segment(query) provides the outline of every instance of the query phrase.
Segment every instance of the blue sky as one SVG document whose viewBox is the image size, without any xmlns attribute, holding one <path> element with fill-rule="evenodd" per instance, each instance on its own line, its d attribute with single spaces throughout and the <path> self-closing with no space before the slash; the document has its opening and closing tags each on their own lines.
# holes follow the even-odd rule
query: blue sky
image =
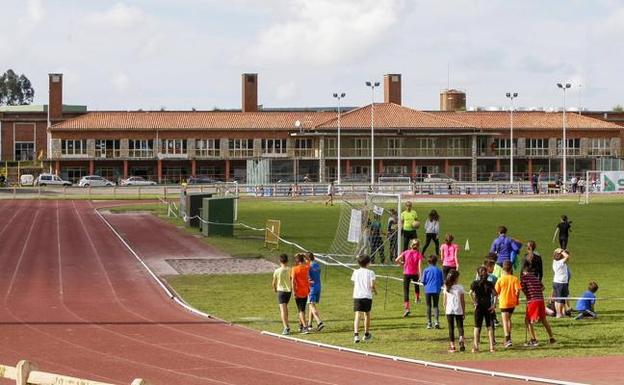
<svg viewBox="0 0 624 385">
<path fill-rule="evenodd" d="M 518 91 L 517 105 L 528 107 L 560 107 L 562 96 L 555 83 L 568 80 L 574 85 L 568 95 L 568 106 L 610 110 L 615 104 L 624 104 L 622 61 L 624 57 L 624 0 L 553 0 L 549 1 L 457 0 L 435 1 L 401 0 L 143 0 L 128 1 L 87 0 L 0 0 L 3 16 L 0 29 L 0 68 L 24 73 L 34 82 L 37 103 L 44 103 L 47 97 L 47 72 L 65 73 L 65 103 L 86 104 L 92 109 L 187 109 L 236 108 L 240 106 L 240 73 L 259 72 L 259 103 L 268 107 L 333 105 L 332 92 L 347 92 L 346 105 L 362 105 L 370 102 L 370 91 L 364 87 L 365 80 L 380 80 L 385 73 L 403 74 L 403 104 L 420 109 L 437 109 L 439 89 L 446 88 L 450 73 L 450 87 L 466 90 L 468 106 L 504 106 L 506 91 Z"/>
</svg>

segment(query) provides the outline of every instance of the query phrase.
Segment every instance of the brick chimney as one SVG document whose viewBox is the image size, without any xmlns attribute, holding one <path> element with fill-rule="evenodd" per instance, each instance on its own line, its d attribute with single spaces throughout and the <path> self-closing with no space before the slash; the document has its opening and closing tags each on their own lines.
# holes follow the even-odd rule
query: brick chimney
<svg viewBox="0 0 624 385">
<path fill-rule="evenodd" d="M 253 73 L 243 73 L 242 76 L 242 112 L 258 112 L 258 101 L 257 74 Z"/>
<path fill-rule="evenodd" d="M 63 85 L 63 74 L 55 73 L 51 73 L 49 76 L 49 100 L 48 105 L 50 120 L 58 120 L 62 119 L 63 109 L 63 97 L 62 93 Z"/>
<path fill-rule="evenodd" d="M 384 103 L 392 103 L 396 104 L 401 105 L 401 74 L 385 74 L 384 77 Z"/>
</svg>

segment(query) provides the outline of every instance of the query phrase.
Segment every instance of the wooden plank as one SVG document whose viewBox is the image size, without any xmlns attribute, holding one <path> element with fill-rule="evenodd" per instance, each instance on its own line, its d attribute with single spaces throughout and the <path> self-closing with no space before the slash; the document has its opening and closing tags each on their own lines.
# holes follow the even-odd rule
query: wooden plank
<svg viewBox="0 0 624 385">
<path fill-rule="evenodd" d="M 89 380 L 72 377 L 51 373 L 42 372 L 38 371 L 31 371 L 28 380 L 28 384 L 37 385 L 114 385 L 112 384 Z"/>
<path fill-rule="evenodd" d="M 0 365 L 0 378 L 2 379 L 6 379 L 15 380 L 17 372 L 15 367 Z"/>
</svg>

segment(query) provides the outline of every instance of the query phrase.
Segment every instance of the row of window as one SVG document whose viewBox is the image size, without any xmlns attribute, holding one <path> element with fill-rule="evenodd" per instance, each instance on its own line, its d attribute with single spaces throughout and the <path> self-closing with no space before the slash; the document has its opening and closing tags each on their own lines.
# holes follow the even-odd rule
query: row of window
<svg viewBox="0 0 624 385">
<path fill-rule="evenodd" d="M 539 150 L 541 149 L 549 149 L 549 138 L 534 138 L 532 139 L 525 139 L 525 148 L 530 150 L 533 149 Z M 611 145 L 611 140 L 608 138 L 591 138 L 589 141 L 589 149 L 609 149 Z M 494 139 L 494 146 L 498 149 L 506 150 L 510 149 L 510 139 Z M 577 138 L 566 139 L 566 147 L 569 149 L 580 149 L 581 145 L 581 139 Z M 562 140 L 557 138 L 557 148 L 562 148 Z M 513 145 L 515 149 L 518 145 L 518 140 L 514 138 Z"/>
</svg>

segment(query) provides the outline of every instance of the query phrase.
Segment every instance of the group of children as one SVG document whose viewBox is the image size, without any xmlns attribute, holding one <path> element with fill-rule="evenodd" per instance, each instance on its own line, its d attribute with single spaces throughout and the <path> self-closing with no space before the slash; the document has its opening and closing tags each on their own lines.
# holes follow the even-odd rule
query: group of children
<svg viewBox="0 0 624 385">
<path fill-rule="evenodd" d="M 547 317 L 550 312 L 545 302 L 543 279 L 543 263 L 534 241 L 527 241 L 526 246 L 527 251 L 521 265 L 519 255 L 523 243 L 508 236 L 506 227 L 501 226 L 488 254 L 482 265 L 478 267 L 468 294 L 474 308 L 474 333 L 471 352 L 478 352 L 483 324 L 487 329 L 489 352 L 495 352 L 495 326 L 499 325 L 496 313 L 497 303 L 500 310 L 504 336 L 504 348 L 512 347 L 512 316 L 516 307 L 520 304 L 520 293 L 524 293 L 526 300 L 525 324 L 529 338 L 524 346 L 535 347 L 538 343 L 534 325 L 542 322 L 551 344 L 556 342 Z M 450 233 L 446 234 L 443 243 L 438 248 L 439 215 L 433 210 L 429 217 L 425 226 L 427 233 L 426 249 L 432 240 L 436 245 L 436 252 L 427 258 L 428 266 L 422 270 L 424 256 L 420 249 L 420 242 L 416 237 L 409 242 L 409 248 L 396 257 L 395 262 L 403 267 L 404 318 L 411 314 L 410 290 L 413 283 L 416 304 L 421 302 L 421 285 L 424 291 L 428 329 L 440 329 L 440 313 L 439 304 L 441 294 L 449 333 L 449 352 L 466 351 L 464 321 L 466 313 L 466 291 L 459 281 L 459 247 Z M 287 304 L 293 291 L 299 313 L 300 333 L 311 332 L 313 319 L 317 322 L 316 330 L 321 331 L 324 326 L 318 311 L 321 287 L 320 282 L 320 265 L 315 261 L 312 253 L 295 254 L 296 266 L 289 270 L 287 264 L 288 258 L 284 253 L 280 257 L 281 266 L 274 272 L 273 287 L 277 293 L 284 330 L 282 334 L 289 334 Z M 374 272 L 368 268 L 372 258 L 366 254 L 357 257 L 359 268 L 354 270 L 351 277 L 353 283 L 354 333 L 354 342 L 368 341 L 373 337 L 370 331 L 372 300 L 376 292 Z M 562 317 L 568 314 L 566 307 L 569 290 L 570 271 L 568 264 L 570 253 L 561 246 L 552 253 L 554 315 Z M 577 319 L 597 317 L 594 307 L 598 285 L 590 281 L 588 289 L 577 303 Z M 560 238 L 560 245 L 566 247 L 571 226 L 566 216 L 562 216 L 561 222 L 557 227 Z M 362 317 L 364 321 L 364 335 L 361 340 L 359 332 Z M 306 304 L 310 306 L 309 314 L 306 322 Z M 518 278 L 514 274 L 514 267 L 521 272 Z M 442 270 L 437 265 L 439 257 L 442 263 Z M 457 347 L 455 329 L 457 329 Z"/>
</svg>

